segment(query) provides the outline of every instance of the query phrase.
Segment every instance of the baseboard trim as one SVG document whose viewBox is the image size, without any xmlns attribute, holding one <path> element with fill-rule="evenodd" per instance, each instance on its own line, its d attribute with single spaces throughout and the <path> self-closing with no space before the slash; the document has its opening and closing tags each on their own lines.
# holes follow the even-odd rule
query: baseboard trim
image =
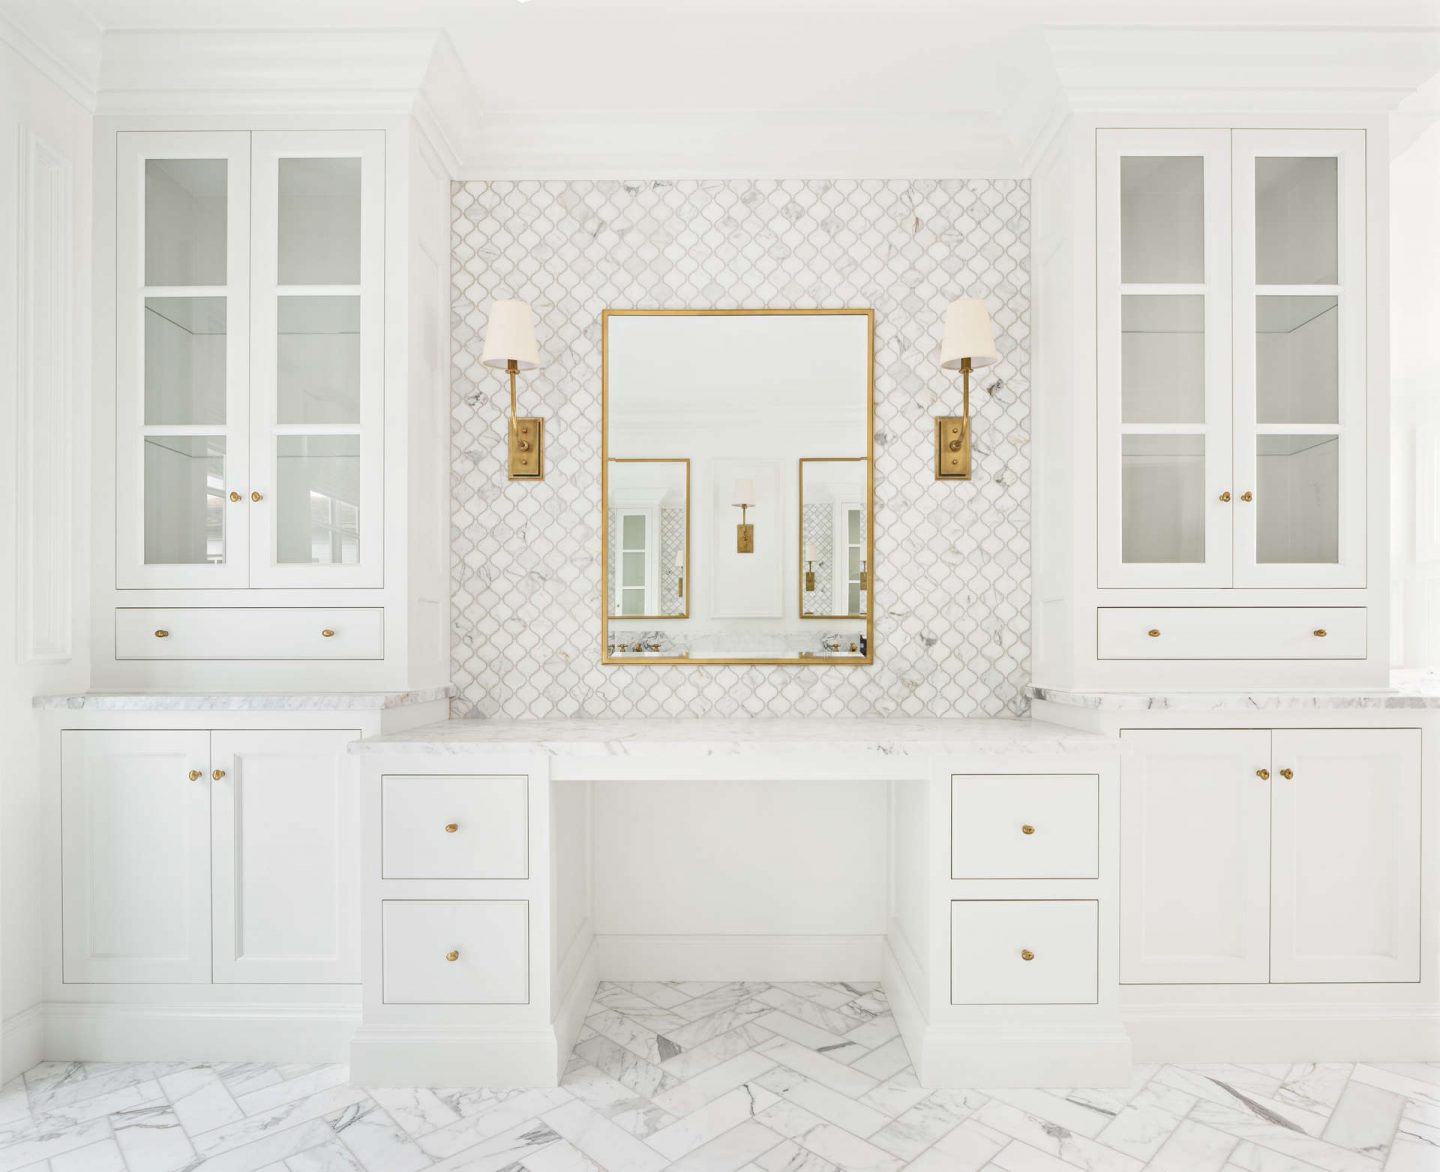
<svg viewBox="0 0 1440 1172">
<path fill-rule="evenodd" d="M 824 981 L 876 981 L 882 979 L 884 936 L 877 935 L 596 935 L 597 971 L 601 980 Z"/>
<path fill-rule="evenodd" d="M 38 1003 L 5 1019 L 0 1029 L 0 1083 L 6 1082 L 45 1060 L 44 1033 L 44 1006 Z"/>
<path fill-rule="evenodd" d="M 593 937 L 589 937 L 584 943 L 584 951 L 574 969 L 568 986 L 554 1001 L 554 1028 L 559 1056 L 557 1075 L 562 1074 L 594 998 L 599 983 L 596 950 Z"/>
<path fill-rule="evenodd" d="M 350 1083 L 366 1087 L 467 1086 L 476 1087 L 552 1087 L 558 1085 L 562 1063 L 568 1060 L 569 1050 L 559 1047 L 554 1029 L 542 1028 L 517 1030 L 446 1028 L 417 1029 L 411 1026 L 363 1026 L 355 1033 L 350 1048 Z"/>
<path fill-rule="evenodd" d="M 1142 1062 L 1431 1062 L 1440 1061 L 1440 1006 L 1424 1004 L 1209 1005 L 1186 1004 L 1123 1006 L 1120 1014 L 1133 1040 L 1136 1059 Z"/>
<path fill-rule="evenodd" d="M 917 1056 L 922 1052 L 928 1025 L 928 1021 L 920 996 L 911 986 L 908 972 L 895 950 L 896 941 L 886 937 L 883 948 L 883 966 L 882 985 L 903 1041 L 914 1065 L 918 1068 Z"/>
</svg>

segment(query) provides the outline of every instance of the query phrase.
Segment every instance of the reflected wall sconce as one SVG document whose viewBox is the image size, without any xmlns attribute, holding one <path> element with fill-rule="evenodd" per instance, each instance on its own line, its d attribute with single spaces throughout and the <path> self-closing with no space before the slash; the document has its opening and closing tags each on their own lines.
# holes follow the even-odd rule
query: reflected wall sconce
<svg viewBox="0 0 1440 1172">
<path fill-rule="evenodd" d="M 815 560 L 815 548 L 813 543 L 806 543 L 805 550 L 806 571 L 805 576 L 805 592 L 814 592 L 816 585 L 814 568 Z"/>
<path fill-rule="evenodd" d="M 868 590 L 868 575 L 867 562 L 862 559 L 860 563 L 858 578 L 858 589 L 863 592 Z"/>
<path fill-rule="evenodd" d="M 683 550 L 676 552 L 675 561 L 675 565 L 677 572 L 677 597 L 684 598 L 685 593 L 685 555 Z"/>
<path fill-rule="evenodd" d="M 735 484 L 735 496 L 739 499 L 732 503 L 742 511 L 741 521 L 737 526 L 737 553 L 745 554 L 754 553 L 754 525 L 748 522 L 748 507 L 755 507 L 754 497 L 755 493 L 753 479 L 738 479 Z"/>
<path fill-rule="evenodd" d="M 989 315 L 983 299 L 961 298 L 952 302 L 946 309 L 940 364 L 942 369 L 962 371 L 964 401 L 962 417 L 938 417 L 935 422 L 935 479 L 940 480 L 972 480 L 972 455 L 970 405 L 970 375 L 973 370 L 998 362 Z"/>
<path fill-rule="evenodd" d="M 534 314 L 529 304 L 519 300 L 498 300 L 491 304 L 481 360 L 483 365 L 508 371 L 510 387 L 510 416 L 508 430 L 508 475 L 510 480 L 544 480 L 543 451 L 543 417 L 518 417 L 516 402 L 517 372 L 539 368 L 539 357 L 534 332 Z"/>
</svg>

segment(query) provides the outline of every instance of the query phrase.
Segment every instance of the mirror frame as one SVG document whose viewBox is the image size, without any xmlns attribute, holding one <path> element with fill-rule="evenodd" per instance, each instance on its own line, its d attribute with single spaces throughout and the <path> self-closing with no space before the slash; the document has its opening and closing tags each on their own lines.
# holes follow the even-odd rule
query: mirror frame
<svg viewBox="0 0 1440 1172">
<path fill-rule="evenodd" d="M 600 663 L 605 666 L 712 665 L 843 667 L 871 666 L 874 662 L 874 591 L 876 566 L 874 555 L 875 509 L 875 312 L 873 308 L 738 308 L 734 309 L 606 309 L 601 311 L 602 389 L 600 546 L 601 550 L 601 604 Z M 667 317 L 671 316 L 730 317 L 765 316 L 850 316 L 867 318 L 866 422 L 865 459 L 867 463 L 866 489 L 867 529 L 866 541 L 870 587 L 863 616 L 811 616 L 839 621 L 865 620 L 866 655 L 833 659 L 817 655 L 782 658 L 655 656 L 615 656 L 610 654 L 608 515 L 609 509 L 609 324 L 611 317 Z M 687 503 L 686 574 L 691 575 L 690 544 L 690 490 L 687 459 Z M 685 599 L 687 618 L 691 613 L 693 579 Z M 654 616 L 655 622 L 679 616 Z M 803 554 L 803 533 L 796 534 Z M 797 497 L 803 488 L 797 483 Z M 633 622 L 638 616 L 621 621 Z"/>
<path fill-rule="evenodd" d="M 611 605 L 608 557 L 608 506 L 602 510 L 602 603 L 608 617 L 618 617 L 627 622 L 642 620 L 654 620 L 658 621 L 688 619 L 693 591 L 693 583 L 690 573 L 692 510 L 691 460 L 687 457 L 643 457 L 621 458 L 606 458 L 606 492 L 601 494 L 608 496 L 608 472 L 610 463 L 641 464 L 680 464 L 684 468 L 685 518 L 683 611 L 677 614 L 653 614 L 618 616 L 609 616 L 609 609 Z"/>
</svg>

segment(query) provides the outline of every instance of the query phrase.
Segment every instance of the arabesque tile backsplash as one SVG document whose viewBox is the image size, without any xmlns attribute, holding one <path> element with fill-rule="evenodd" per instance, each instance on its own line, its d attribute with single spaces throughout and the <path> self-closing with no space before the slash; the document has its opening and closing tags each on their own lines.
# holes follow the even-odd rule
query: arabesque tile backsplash
<svg viewBox="0 0 1440 1172">
<path fill-rule="evenodd" d="M 1020 180 L 695 181 L 475 181 L 453 184 L 452 669 L 456 717 L 555 718 L 573 716 L 1013 716 L 1025 712 L 1030 630 L 1029 537 L 1029 188 Z M 600 666 L 600 312 L 607 307 L 848 307 L 876 309 L 875 664 L 870 666 Z M 937 367 L 941 319 L 946 302 L 963 294 L 987 299 L 1002 360 L 975 377 L 975 481 L 937 484 L 933 477 L 933 416 L 960 410 L 959 379 Z M 505 474 L 506 379 L 479 363 L 488 304 L 512 296 L 534 305 L 543 367 L 521 377 L 521 411 L 546 417 L 546 480 L 511 484 Z"/>
</svg>

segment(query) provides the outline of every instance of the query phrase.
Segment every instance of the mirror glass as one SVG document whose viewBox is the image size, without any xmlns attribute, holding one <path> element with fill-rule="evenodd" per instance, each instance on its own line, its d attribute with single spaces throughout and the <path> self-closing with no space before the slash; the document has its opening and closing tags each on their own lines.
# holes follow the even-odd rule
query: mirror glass
<svg viewBox="0 0 1440 1172">
<path fill-rule="evenodd" d="M 604 662 L 870 663 L 873 626 L 870 586 L 873 558 L 871 481 L 873 312 L 861 309 L 824 311 L 606 311 L 601 321 L 604 338 L 603 589 Z M 818 567 L 806 569 L 805 545 L 816 545 Z"/>
</svg>

